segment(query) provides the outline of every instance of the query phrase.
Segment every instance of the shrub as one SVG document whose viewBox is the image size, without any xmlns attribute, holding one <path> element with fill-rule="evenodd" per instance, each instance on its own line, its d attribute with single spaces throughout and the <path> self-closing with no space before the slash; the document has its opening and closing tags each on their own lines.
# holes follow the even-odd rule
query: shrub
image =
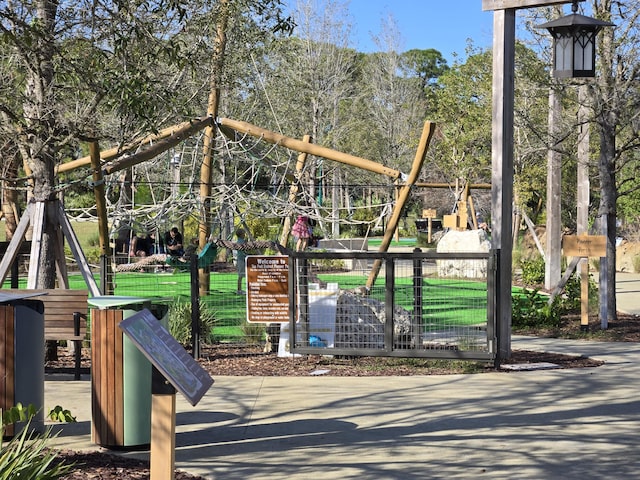
<svg viewBox="0 0 640 480">
<path fill-rule="evenodd" d="M 561 317 L 561 309 L 559 305 L 560 300 L 557 296 L 552 303 L 548 305 L 548 297 L 540 294 L 537 289 L 526 289 L 521 293 L 513 295 L 512 302 L 512 325 L 516 328 L 547 327 L 555 327 L 559 326 Z"/>
<path fill-rule="evenodd" d="M 265 339 L 265 325 L 262 323 L 251 323 L 246 321 L 242 324 L 241 328 L 245 342 L 249 344 L 258 344 Z"/>
<path fill-rule="evenodd" d="M 169 309 L 169 331 L 176 340 L 183 345 L 191 344 L 191 304 L 189 300 L 179 299 L 176 302 L 172 303 Z M 213 328 L 217 322 L 216 315 L 212 309 L 200 300 L 200 330 L 201 340 L 205 343 L 209 344 L 213 343 Z"/>
<path fill-rule="evenodd" d="M 531 286 L 543 284 L 545 279 L 545 264 L 544 260 L 541 256 L 537 256 L 531 259 L 522 259 L 520 262 L 520 266 L 522 270 L 522 280 L 525 285 Z"/>
<path fill-rule="evenodd" d="M 51 427 L 47 427 L 44 433 L 39 435 L 33 432 L 29 425 L 36 412 L 35 408 L 31 405 L 25 409 L 20 404 L 2 413 L 2 430 L 3 435 L 5 426 L 18 421 L 26 421 L 21 433 L 10 440 L 0 454 L 0 480 L 14 479 L 35 480 L 42 480 L 57 479 L 69 473 L 73 468 L 74 464 L 68 464 L 56 462 L 57 452 L 46 447 L 52 436 Z"/>
</svg>

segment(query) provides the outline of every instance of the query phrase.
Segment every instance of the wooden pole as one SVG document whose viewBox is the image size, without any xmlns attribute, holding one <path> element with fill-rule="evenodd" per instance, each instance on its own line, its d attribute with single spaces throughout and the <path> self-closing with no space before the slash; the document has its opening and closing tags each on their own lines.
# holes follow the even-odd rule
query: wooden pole
<svg viewBox="0 0 640 480">
<path fill-rule="evenodd" d="M 94 191 L 98 221 L 100 255 L 108 257 L 111 255 L 107 209 L 105 195 L 104 177 L 101 168 L 99 142 L 95 140 L 89 143 L 89 148 L 92 170 L 92 180 Z M 103 295 L 108 295 L 113 293 L 111 262 L 108 261 L 103 264 L 106 265 L 106 282 L 101 283 L 104 289 Z"/>
<path fill-rule="evenodd" d="M 387 251 L 397 227 L 404 207 L 408 198 L 414 183 L 417 179 L 422 169 L 428 147 L 433 134 L 435 130 L 435 124 L 431 122 L 425 122 L 420 140 L 410 172 L 405 184 L 399 190 L 398 198 L 395 205 L 385 231 L 383 239 L 379 248 L 380 253 Z M 375 261 L 365 286 L 369 289 L 374 285 L 382 265 L 382 261 L 379 259 Z"/>
<path fill-rule="evenodd" d="M 562 160 L 561 155 L 557 148 L 559 131 L 562 114 L 562 108 L 559 95 L 553 87 L 549 91 L 548 130 L 547 175 L 547 195 L 546 244 L 545 281 L 545 288 L 549 290 L 559 283 L 561 276 L 561 188 Z"/>
<path fill-rule="evenodd" d="M 152 403 L 151 437 L 150 454 L 150 478 L 153 480 L 173 480 L 175 477 L 175 440 L 176 418 L 176 393 L 170 394 L 152 394 Z"/>
<path fill-rule="evenodd" d="M 200 175 L 200 195 L 201 209 L 200 222 L 198 231 L 199 247 L 204 249 L 211 231 L 211 193 L 213 157 L 217 127 L 214 122 L 205 129 L 203 148 L 203 158 Z M 212 72 L 210 80 L 210 87 L 207 111 L 208 116 L 215 118 L 218 113 L 221 81 L 224 64 L 224 59 L 226 44 L 226 30 L 230 13 L 229 0 L 220 0 L 219 5 L 219 14 L 212 60 Z M 199 287 L 201 295 L 205 295 L 209 290 L 209 273 L 207 269 L 199 269 Z"/>
<path fill-rule="evenodd" d="M 135 140 L 124 146 L 116 147 L 100 152 L 100 159 L 104 162 L 108 162 L 125 155 L 128 152 L 137 150 L 145 145 L 152 146 L 169 137 L 179 138 L 178 143 L 195 131 L 201 130 L 213 122 L 213 118 L 197 118 L 192 120 L 184 122 L 180 124 L 168 127 L 162 130 L 157 134 L 147 136 L 143 138 Z M 63 173 L 91 165 L 91 155 L 90 155 L 56 166 L 56 173 Z M 155 157 L 173 146 L 171 143 L 162 143 L 161 151 L 155 150 Z M 128 163 L 127 166 L 115 169 L 118 170 L 132 166 Z M 127 158 L 141 158 L 134 155 Z M 137 160 L 137 164 L 144 160 Z"/>
<path fill-rule="evenodd" d="M 515 9 L 494 11 L 492 110 L 492 227 L 491 235 L 492 247 L 497 253 L 496 303 L 497 335 L 497 363 L 511 355 L 511 315 L 512 253 L 513 241 L 512 237 L 513 165 L 514 74 L 515 66 Z"/>
<path fill-rule="evenodd" d="M 590 199 L 589 164 L 589 157 L 590 127 L 588 122 L 589 116 L 589 108 L 586 103 L 588 98 L 588 87 L 585 85 L 581 85 L 578 90 L 579 104 L 578 114 L 579 132 L 578 137 L 577 160 L 577 235 L 588 235 L 588 211 Z M 589 258 L 582 258 L 578 266 L 580 274 L 581 286 L 581 330 L 585 331 L 589 331 L 589 308 L 588 304 L 589 290 Z"/>
<path fill-rule="evenodd" d="M 307 154 L 303 152 L 298 155 L 296 166 L 296 172 L 289 193 L 289 203 L 294 204 L 295 203 L 298 191 L 298 183 L 301 179 L 302 171 L 306 162 Z M 291 216 L 287 215 L 284 220 L 283 228 L 280 240 L 280 244 L 286 247 L 289 239 L 291 228 Z M 310 143 L 311 139 L 311 135 L 305 135 L 303 138 L 303 142 Z"/>
<path fill-rule="evenodd" d="M 259 138 L 269 143 L 280 145 L 295 151 L 302 152 L 346 164 L 391 177 L 397 179 L 402 177 L 402 172 L 395 170 L 373 161 L 321 146 L 288 137 L 250 124 L 246 122 L 238 121 L 225 118 L 222 118 L 217 121 L 222 125 L 243 133 Z"/>
</svg>

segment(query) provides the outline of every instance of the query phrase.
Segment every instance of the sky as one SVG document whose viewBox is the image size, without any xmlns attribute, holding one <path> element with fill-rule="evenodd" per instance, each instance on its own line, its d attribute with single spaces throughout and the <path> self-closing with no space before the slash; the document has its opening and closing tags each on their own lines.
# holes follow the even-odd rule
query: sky
<svg viewBox="0 0 640 480">
<path fill-rule="evenodd" d="M 462 59 L 466 58 L 465 52 L 468 38 L 472 38 L 474 46 L 482 49 L 491 48 L 492 40 L 493 12 L 482 12 L 482 0 L 350 0 L 349 4 L 353 22 L 354 46 L 358 51 L 369 53 L 377 49 L 370 36 L 380 34 L 381 22 L 391 14 L 395 20 L 404 43 L 402 50 L 435 48 L 452 64 L 454 51 Z"/>
</svg>

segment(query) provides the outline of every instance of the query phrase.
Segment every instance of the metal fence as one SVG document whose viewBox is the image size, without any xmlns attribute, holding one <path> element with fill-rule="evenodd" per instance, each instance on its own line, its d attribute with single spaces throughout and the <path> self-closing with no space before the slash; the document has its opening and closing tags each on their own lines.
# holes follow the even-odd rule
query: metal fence
<svg viewBox="0 0 640 480">
<path fill-rule="evenodd" d="M 310 354 L 348 356 L 383 356 L 495 360 L 496 332 L 494 309 L 494 254 L 420 252 L 417 248 L 414 252 L 385 253 L 358 251 L 318 251 L 292 252 L 289 257 L 288 305 L 289 322 L 271 325 L 247 322 L 246 282 L 238 291 L 236 267 L 230 250 L 226 261 L 213 262 L 210 267 L 208 294 L 199 300 L 199 308 L 207 310 L 216 319 L 209 339 L 216 343 L 266 345 L 271 344 L 282 355 Z M 136 271 L 120 271 L 115 263 L 135 263 L 140 260 L 104 258 L 102 266 L 91 266 L 100 286 L 110 285 L 115 296 L 172 297 L 171 307 L 193 305 L 193 297 L 198 298 L 188 263 L 181 268 L 164 264 L 150 264 Z M 86 288 L 80 275 L 72 275 L 74 268 L 70 265 L 69 288 Z M 5 286 L 21 284 L 24 289 L 26 271 L 22 262 L 19 278 L 7 279 Z"/>
<path fill-rule="evenodd" d="M 291 353 L 356 356 L 392 356 L 491 360 L 495 358 L 495 322 L 493 294 L 494 254 L 447 254 L 416 251 L 405 253 L 343 252 L 305 252 L 292 254 L 290 268 L 290 323 L 282 329 L 288 340 Z"/>
</svg>

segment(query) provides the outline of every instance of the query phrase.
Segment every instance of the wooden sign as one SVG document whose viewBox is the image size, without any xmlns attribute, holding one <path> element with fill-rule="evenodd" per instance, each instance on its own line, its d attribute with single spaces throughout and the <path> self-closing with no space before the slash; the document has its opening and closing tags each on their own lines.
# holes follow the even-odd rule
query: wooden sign
<svg viewBox="0 0 640 480">
<path fill-rule="evenodd" d="M 246 256 L 247 287 L 247 322 L 280 323 L 289 321 L 289 294 L 288 290 L 289 278 L 289 256 Z"/>
<path fill-rule="evenodd" d="M 435 218 L 437 214 L 437 213 L 436 209 L 423 209 L 422 212 L 422 218 Z"/>
<path fill-rule="evenodd" d="M 602 257 L 606 256 L 606 236 L 602 235 L 565 235 L 563 239 L 562 245 L 565 256 L 582 257 Z"/>
</svg>

